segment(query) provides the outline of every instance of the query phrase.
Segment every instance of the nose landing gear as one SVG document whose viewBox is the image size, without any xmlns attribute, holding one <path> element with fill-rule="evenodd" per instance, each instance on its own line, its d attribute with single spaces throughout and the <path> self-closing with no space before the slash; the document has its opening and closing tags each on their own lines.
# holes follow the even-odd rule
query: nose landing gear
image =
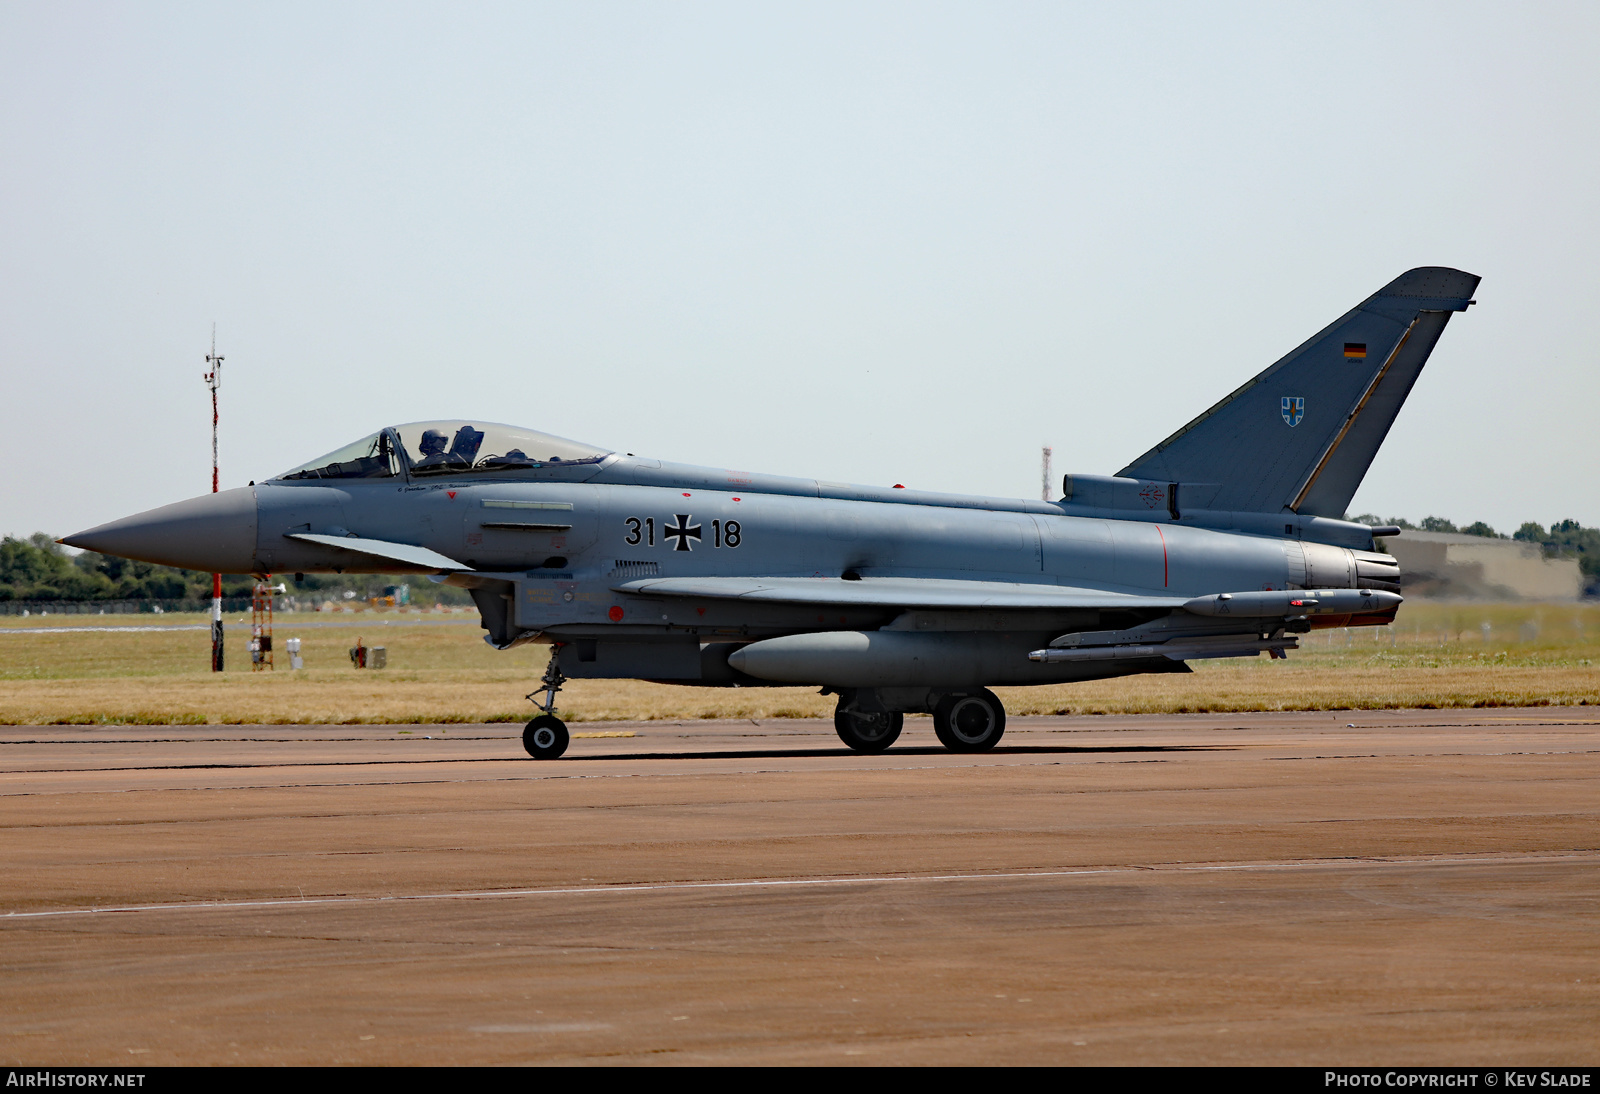
<svg viewBox="0 0 1600 1094">
<path fill-rule="evenodd" d="M 564 753 L 570 741 L 570 736 L 565 723 L 554 715 L 555 696 L 567 679 L 559 668 L 558 657 L 560 644 L 554 647 L 546 670 L 541 680 L 543 687 L 527 695 L 527 699 L 544 711 L 530 720 L 523 733 L 524 749 L 535 759 L 557 759 Z M 542 702 L 534 698 L 542 692 L 545 696 Z"/>
</svg>

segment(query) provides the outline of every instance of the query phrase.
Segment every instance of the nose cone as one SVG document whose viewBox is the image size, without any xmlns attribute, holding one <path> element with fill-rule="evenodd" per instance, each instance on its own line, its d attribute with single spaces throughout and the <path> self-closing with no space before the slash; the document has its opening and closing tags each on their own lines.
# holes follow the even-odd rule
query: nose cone
<svg viewBox="0 0 1600 1094">
<path fill-rule="evenodd" d="M 257 530 L 257 506 L 253 488 L 237 488 L 168 505 L 86 530 L 59 541 L 80 549 L 203 572 L 249 573 L 258 569 L 254 559 Z"/>
</svg>

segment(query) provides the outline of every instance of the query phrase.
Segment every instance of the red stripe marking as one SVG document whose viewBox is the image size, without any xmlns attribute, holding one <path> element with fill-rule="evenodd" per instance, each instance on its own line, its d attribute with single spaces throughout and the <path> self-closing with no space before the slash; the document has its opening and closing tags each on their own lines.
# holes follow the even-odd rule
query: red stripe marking
<svg viewBox="0 0 1600 1094">
<path fill-rule="evenodd" d="M 1164 534 L 1159 524 L 1155 525 L 1161 538 L 1163 549 L 1163 581 L 1164 587 L 1168 587 L 1168 565 L 1167 548 L 1165 541 Z"/>
</svg>

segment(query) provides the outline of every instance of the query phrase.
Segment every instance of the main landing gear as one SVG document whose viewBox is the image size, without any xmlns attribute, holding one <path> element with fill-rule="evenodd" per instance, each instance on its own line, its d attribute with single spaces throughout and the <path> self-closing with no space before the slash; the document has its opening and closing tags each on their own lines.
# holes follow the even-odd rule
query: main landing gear
<svg viewBox="0 0 1600 1094">
<path fill-rule="evenodd" d="M 554 650 L 541 681 L 543 688 L 529 694 L 527 698 L 544 711 L 530 720 L 523 733 L 523 745 L 533 759 L 557 759 L 564 753 L 570 741 L 570 736 L 565 723 L 554 715 L 555 696 L 567 680 L 558 666 L 559 645 Z M 542 703 L 534 698 L 542 691 L 545 697 Z"/>
<path fill-rule="evenodd" d="M 865 689 L 840 691 L 834 719 L 837 734 L 848 747 L 861 753 L 879 753 L 890 747 L 902 733 L 904 713 L 884 710 L 885 705 L 907 704 L 903 709 L 932 711 L 936 736 L 946 748 L 955 752 L 971 753 L 987 751 L 996 745 L 1004 734 L 1005 712 L 1000 700 L 988 689 L 943 693 L 922 693 L 922 698 L 886 695 Z"/>
<path fill-rule="evenodd" d="M 941 742 L 951 751 L 968 753 L 987 751 L 997 744 L 1004 732 L 1005 712 L 1000 700 L 986 688 L 971 693 L 946 695 L 938 702 L 933 715 L 935 732 Z"/>
<path fill-rule="evenodd" d="M 903 727 L 903 714 L 886 712 L 869 713 L 847 708 L 846 697 L 841 697 L 834 719 L 836 731 L 841 740 L 853 750 L 864 753 L 877 753 L 885 750 L 892 745 L 899 736 Z"/>
</svg>

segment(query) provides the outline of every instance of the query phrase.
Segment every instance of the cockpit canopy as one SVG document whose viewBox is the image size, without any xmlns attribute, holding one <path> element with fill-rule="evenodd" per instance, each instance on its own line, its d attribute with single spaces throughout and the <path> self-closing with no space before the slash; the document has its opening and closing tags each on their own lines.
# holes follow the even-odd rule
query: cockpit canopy
<svg viewBox="0 0 1600 1094">
<path fill-rule="evenodd" d="M 460 421 L 427 421 L 387 428 L 278 476 L 282 480 L 384 478 L 408 474 L 414 478 L 437 475 L 490 474 L 563 465 L 597 463 L 611 451 L 539 432 L 506 425 Z"/>
</svg>

